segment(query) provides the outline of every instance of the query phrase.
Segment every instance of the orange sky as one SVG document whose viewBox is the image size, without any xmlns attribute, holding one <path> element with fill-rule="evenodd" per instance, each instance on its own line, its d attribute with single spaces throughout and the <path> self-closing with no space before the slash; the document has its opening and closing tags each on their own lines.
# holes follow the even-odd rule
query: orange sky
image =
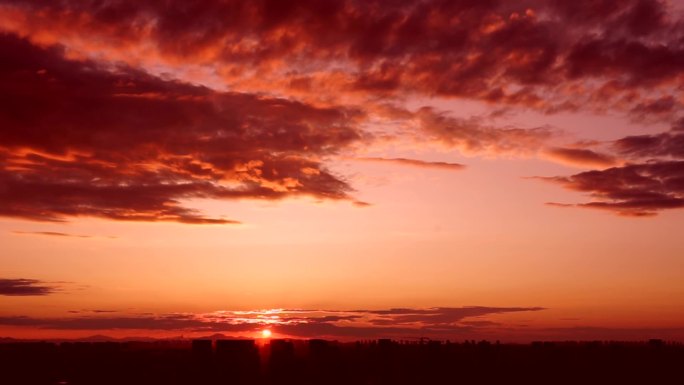
<svg viewBox="0 0 684 385">
<path fill-rule="evenodd" d="M 222 334 L 259 337 L 264 327 L 283 337 L 367 338 L 388 337 L 482 338 L 521 341 L 536 339 L 684 339 L 684 245 L 680 233 L 684 217 L 684 153 L 682 21 L 680 3 L 649 0 L 557 3 L 522 1 L 472 5 L 440 1 L 383 3 L 347 0 L 325 6 L 305 0 L 286 5 L 276 2 L 210 1 L 198 6 L 117 1 L 101 6 L 66 1 L 59 4 L 0 1 L 0 56 L 8 58 L 0 71 L 0 231 L 0 337 L 164 336 Z"/>
</svg>

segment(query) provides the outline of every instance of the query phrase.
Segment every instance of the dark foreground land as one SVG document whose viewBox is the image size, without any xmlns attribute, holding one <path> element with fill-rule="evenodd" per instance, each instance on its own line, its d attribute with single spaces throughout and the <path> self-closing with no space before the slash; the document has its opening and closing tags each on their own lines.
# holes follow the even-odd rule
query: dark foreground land
<svg viewBox="0 0 684 385">
<path fill-rule="evenodd" d="M 403 343 L 387 340 L 351 343 L 341 343 L 319 340 L 299 341 L 273 340 L 260 347 L 251 340 L 184 341 L 104 343 L 67 342 L 61 343 L 0 343 L 0 385 L 37 384 L 140 385 L 171 384 L 209 385 L 214 384 L 633 384 L 684 384 L 684 346 L 655 340 L 645 343 L 593 342 L 534 343 L 527 345 L 480 342 L 446 343 L 433 341 L 420 343 Z"/>
</svg>

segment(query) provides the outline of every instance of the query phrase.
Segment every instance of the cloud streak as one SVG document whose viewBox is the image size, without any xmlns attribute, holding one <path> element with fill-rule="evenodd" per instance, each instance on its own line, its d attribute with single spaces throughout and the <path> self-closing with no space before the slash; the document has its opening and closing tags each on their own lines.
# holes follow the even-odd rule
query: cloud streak
<svg viewBox="0 0 684 385">
<path fill-rule="evenodd" d="M 545 150 L 545 155 L 553 160 L 572 165 L 575 165 L 587 167 L 606 167 L 614 165 L 617 163 L 616 158 L 610 155 L 597 152 L 589 149 L 581 148 L 574 148 L 554 147 Z"/>
<path fill-rule="evenodd" d="M 92 236 L 86 235 L 82 235 L 65 233 L 61 232 L 45 231 L 12 231 L 13 234 L 26 235 L 37 235 L 41 236 L 60 237 L 86 238 L 92 238 Z"/>
<path fill-rule="evenodd" d="M 503 308 L 479 306 L 475 307 L 415 309 L 364 310 L 308 310 L 280 309 L 245 311 L 219 311 L 211 313 L 193 314 L 186 313 L 178 314 L 146 315 L 87 316 L 60 318 L 37 318 L 21 316 L 0 317 L 0 325 L 60 330 L 84 330 L 95 331 L 118 330 L 136 330 L 182 332 L 221 332 L 254 333 L 266 327 L 276 333 L 297 337 L 364 338 L 376 338 L 384 336 L 413 336 L 420 335 L 445 336 L 459 335 L 479 327 L 490 327 L 491 323 L 466 323 L 461 321 L 474 318 L 478 321 L 485 321 L 477 318 L 489 315 L 517 312 L 533 312 L 545 310 L 539 307 L 519 307 Z"/>
<path fill-rule="evenodd" d="M 463 170 L 466 166 L 462 164 L 446 162 L 425 161 L 416 159 L 400 158 L 363 157 L 362 157 L 354 159 L 367 162 L 385 163 L 422 168 L 429 168 L 449 170 Z"/>
</svg>

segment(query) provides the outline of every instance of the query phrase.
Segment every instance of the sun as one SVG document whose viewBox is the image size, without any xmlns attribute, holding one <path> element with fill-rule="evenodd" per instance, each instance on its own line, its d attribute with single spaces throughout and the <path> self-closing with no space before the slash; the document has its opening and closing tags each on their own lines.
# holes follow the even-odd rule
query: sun
<svg viewBox="0 0 684 385">
<path fill-rule="evenodd" d="M 271 330 L 267 329 L 265 329 L 261 331 L 262 338 L 270 338 L 272 334 Z"/>
</svg>

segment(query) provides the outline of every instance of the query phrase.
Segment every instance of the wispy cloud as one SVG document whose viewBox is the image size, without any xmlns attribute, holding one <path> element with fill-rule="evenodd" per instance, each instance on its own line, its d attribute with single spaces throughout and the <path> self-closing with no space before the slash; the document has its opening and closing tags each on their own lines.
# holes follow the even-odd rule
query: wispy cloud
<svg viewBox="0 0 684 385">
<path fill-rule="evenodd" d="M 462 153 L 473 155 L 494 156 L 509 156 L 513 155 L 528 156 L 536 154 L 556 133 L 548 127 L 523 128 L 517 127 L 497 127 L 485 124 L 477 116 L 467 119 L 454 117 L 446 113 L 438 111 L 432 108 L 424 107 L 417 111 L 414 117 L 419 127 L 419 136 L 425 136 L 430 139 L 446 146 L 458 149 Z"/>
<path fill-rule="evenodd" d="M 13 234 L 24 235 L 35 235 L 44 236 L 63 237 L 86 238 L 93 238 L 89 235 L 82 235 L 66 233 L 61 232 L 45 231 L 12 231 Z"/>
</svg>

